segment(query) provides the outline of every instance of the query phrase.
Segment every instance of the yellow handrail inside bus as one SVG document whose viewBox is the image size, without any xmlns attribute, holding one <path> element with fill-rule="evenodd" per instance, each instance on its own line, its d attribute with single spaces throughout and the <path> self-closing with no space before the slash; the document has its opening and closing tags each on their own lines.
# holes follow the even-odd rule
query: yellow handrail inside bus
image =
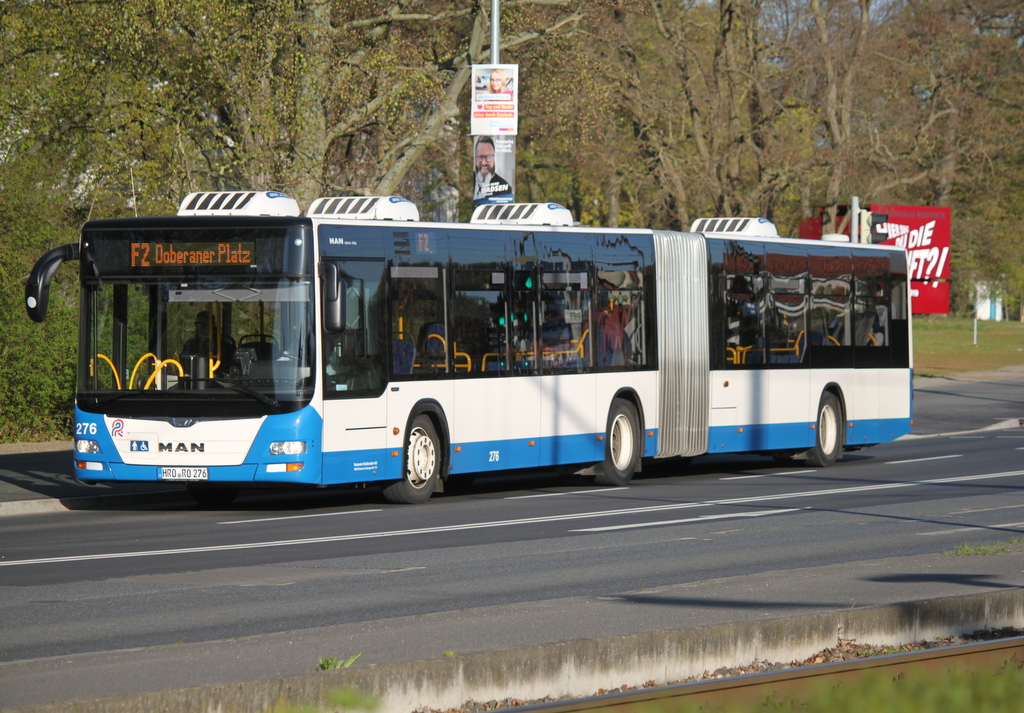
<svg viewBox="0 0 1024 713">
<path fill-rule="evenodd" d="M 727 353 L 726 361 L 735 364 L 745 364 L 746 362 L 747 353 L 753 348 L 753 345 L 749 346 L 744 346 L 726 347 Z"/>
<path fill-rule="evenodd" d="M 184 370 L 182 366 L 178 361 L 171 358 L 158 362 L 153 372 L 145 384 L 144 390 L 148 390 L 155 380 L 161 369 L 168 364 L 171 364 L 177 367 L 179 371 L 179 377 L 184 377 Z"/>
<path fill-rule="evenodd" d="M 472 367 L 472 359 L 468 353 L 458 351 L 458 347 L 457 342 L 453 343 L 454 358 L 455 362 L 454 367 L 456 371 L 460 370 L 471 371 Z M 464 362 L 460 363 L 460 359 L 464 359 Z"/>
<path fill-rule="evenodd" d="M 97 357 L 105 361 L 110 367 L 114 375 L 117 388 L 119 391 L 122 388 L 120 379 L 116 369 L 113 363 L 110 358 L 105 355 L 101 353 L 97 353 Z"/>
<path fill-rule="evenodd" d="M 796 357 L 800 357 L 800 345 L 805 333 L 802 329 L 795 339 L 787 339 L 787 347 L 773 347 L 769 350 L 772 352 L 793 352 Z"/>
<path fill-rule="evenodd" d="M 146 353 L 138 360 L 132 372 L 129 380 L 128 389 L 132 389 L 138 369 L 147 358 L 152 358 L 154 363 L 154 367 L 159 364 L 160 360 L 154 353 Z"/>
</svg>

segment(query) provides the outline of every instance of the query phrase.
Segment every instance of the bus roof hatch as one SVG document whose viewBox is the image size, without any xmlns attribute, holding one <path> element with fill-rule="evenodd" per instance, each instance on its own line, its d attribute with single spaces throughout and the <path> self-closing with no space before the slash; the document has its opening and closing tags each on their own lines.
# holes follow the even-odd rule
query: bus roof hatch
<svg viewBox="0 0 1024 713">
<path fill-rule="evenodd" d="M 778 233 L 774 223 L 764 218 L 740 217 L 728 217 L 724 218 L 708 218 L 698 219 L 692 224 L 690 232 L 741 235 L 756 237 L 778 237 Z"/>
<path fill-rule="evenodd" d="M 297 202 L 286 194 L 276 191 L 223 191 L 219 192 L 196 192 L 188 194 L 181 203 L 177 215 L 182 216 L 205 216 L 222 215 L 245 216 L 297 216 L 301 215 Z"/>
<path fill-rule="evenodd" d="M 479 206 L 475 209 L 470 222 L 478 224 L 508 224 L 572 226 L 574 222 L 570 211 L 561 205 L 553 203 L 510 203 L 508 204 L 487 204 Z"/>
<path fill-rule="evenodd" d="M 306 212 L 306 217 L 312 217 L 342 219 L 418 221 L 420 217 L 416 205 L 401 196 L 351 196 L 349 197 L 324 197 L 316 199 Z"/>
</svg>

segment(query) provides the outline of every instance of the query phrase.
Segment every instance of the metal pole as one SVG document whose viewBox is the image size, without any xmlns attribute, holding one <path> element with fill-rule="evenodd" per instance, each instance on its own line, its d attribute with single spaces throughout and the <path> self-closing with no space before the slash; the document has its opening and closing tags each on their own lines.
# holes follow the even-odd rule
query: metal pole
<svg viewBox="0 0 1024 713">
<path fill-rule="evenodd" d="M 981 292 L 978 284 L 975 282 L 974 289 L 973 320 L 973 346 L 977 347 L 978 325 L 978 304 L 981 296 Z"/>
<path fill-rule="evenodd" d="M 861 242 L 860 231 L 860 218 L 859 214 L 860 210 L 859 200 L 859 196 L 851 196 L 850 211 L 852 215 L 850 231 L 851 243 L 857 243 Z"/>
<path fill-rule="evenodd" d="M 491 0 L 491 64 L 500 64 L 500 0 Z"/>
</svg>

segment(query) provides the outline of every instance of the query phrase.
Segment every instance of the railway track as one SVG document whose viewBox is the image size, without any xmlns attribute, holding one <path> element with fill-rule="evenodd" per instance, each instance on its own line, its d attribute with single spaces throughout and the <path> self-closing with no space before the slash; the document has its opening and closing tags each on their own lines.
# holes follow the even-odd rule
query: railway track
<svg viewBox="0 0 1024 713">
<path fill-rule="evenodd" d="M 640 707 L 651 706 L 663 711 L 676 710 L 683 706 L 715 710 L 730 706 L 743 706 L 763 702 L 766 698 L 799 700 L 811 690 L 842 684 L 853 684 L 869 673 L 895 677 L 923 673 L 939 675 L 955 666 L 970 671 L 996 671 L 1007 665 L 1024 666 L 1024 636 L 1005 639 L 811 666 L 775 672 L 752 674 L 718 680 L 679 684 L 517 708 L 517 713 L 634 712 Z"/>
</svg>

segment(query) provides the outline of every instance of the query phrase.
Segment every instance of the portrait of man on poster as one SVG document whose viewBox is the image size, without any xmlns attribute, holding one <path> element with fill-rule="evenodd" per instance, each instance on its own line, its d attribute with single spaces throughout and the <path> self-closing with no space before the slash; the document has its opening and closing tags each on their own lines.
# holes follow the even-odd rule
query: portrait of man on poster
<svg viewBox="0 0 1024 713">
<path fill-rule="evenodd" d="M 474 148 L 475 179 L 474 184 L 474 204 L 497 202 L 505 202 L 494 198 L 505 196 L 511 197 L 513 190 L 511 183 L 497 173 L 496 164 L 499 159 L 494 138 L 490 136 L 481 136 L 476 138 Z M 510 142 L 508 137 L 503 141 Z"/>
</svg>

